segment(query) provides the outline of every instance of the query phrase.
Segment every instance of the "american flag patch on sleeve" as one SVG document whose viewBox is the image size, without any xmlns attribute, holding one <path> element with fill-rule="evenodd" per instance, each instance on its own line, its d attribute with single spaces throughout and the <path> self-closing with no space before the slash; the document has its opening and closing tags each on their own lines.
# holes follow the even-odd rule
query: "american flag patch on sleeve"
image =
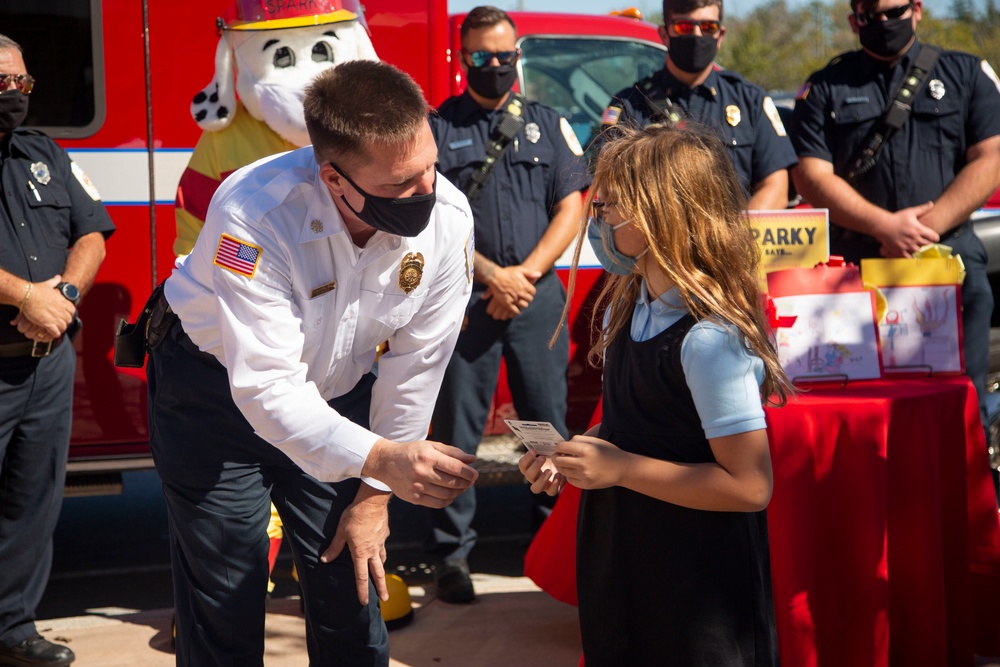
<svg viewBox="0 0 1000 667">
<path fill-rule="evenodd" d="M 260 247 L 237 239 L 226 234 L 222 234 L 214 259 L 214 264 L 223 268 L 248 277 L 253 278 L 262 251 Z"/>
<path fill-rule="evenodd" d="M 601 125 L 614 125 L 618 122 L 622 109 L 615 106 L 609 106 L 604 111 L 601 117 Z"/>
</svg>

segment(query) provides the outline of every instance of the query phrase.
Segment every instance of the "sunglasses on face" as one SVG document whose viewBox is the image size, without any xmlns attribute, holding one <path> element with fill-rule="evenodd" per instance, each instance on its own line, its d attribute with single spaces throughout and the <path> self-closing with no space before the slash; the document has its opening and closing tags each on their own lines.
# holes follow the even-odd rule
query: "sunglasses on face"
<svg viewBox="0 0 1000 667">
<path fill-rule="evenodd" d="M 509 66 L 514 64 L 520 54 L 520 49 L 512 51 L 491 52 L 483 50 L 477 51 L 465 51 L 470 57 L 473 67 L 478 68 L 489 65 L 495 56 L 501 66 Z"/>
<path fill-rule="evenodd" d="M 897 19 L 903 17 L 915 4 L 911 3 L 882 11 L 868 12 L 863 12 L 859 11 L 855 13 L 856 22 L 860 26 L 865 26 L 870 22 Z"/>
<path fill-rule="evenodd" d="M 35 80 L 33 77 L 27 74 L 12 74 L 0 73 L 0 93 L 5 92 L 9 89 L 12 83 L 22 93 L 26 95 L 32 91 Z"/>
<path fill-rule="evenodd" d="M 699 28 L 702 35 L 714 35 L 721 29 L 721 22 L 714 20 L 708 20 L 696 21 L 688 19 L 675 19 L 670 21 L 668 25 L 673 28 L 674 33 L 679 36 L 689 36 L 694 34 L 695 28 Z"/>
</svg>

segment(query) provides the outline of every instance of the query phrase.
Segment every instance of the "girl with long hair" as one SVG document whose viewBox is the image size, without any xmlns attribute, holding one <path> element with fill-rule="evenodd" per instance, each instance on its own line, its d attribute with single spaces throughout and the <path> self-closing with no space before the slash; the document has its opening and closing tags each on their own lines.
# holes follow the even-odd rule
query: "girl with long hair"
<svg viewBox="0 0 1000 667">
<path fill-rule="evenodd" d="M 610 275 L 598 300 L 606 306 L 602 330 L 590 353 L 593 361 L 604 361 L 603 422 L 587 432 L 561 444 L 551 459 L 528 452 L 519 463 L 534 492 L 556 494 L 567 481 L 582 489 L 578 519 L 577 586 L 586 667 L 620 665 L 769 666 L 777 663 L 765 510 L 772 491 L 772 474 L 762 401 L 783 402 L 789 386 L 770 341 L 757 275 L 759 256 L 745 213 L 746 199 L 726 149 L 715 135 L 701 129 L 656 126 L 626 131 L 603 147 L 595 169 L 590 223 L 580 231 L 572 278 L 585 234 Z"/>
</svg>

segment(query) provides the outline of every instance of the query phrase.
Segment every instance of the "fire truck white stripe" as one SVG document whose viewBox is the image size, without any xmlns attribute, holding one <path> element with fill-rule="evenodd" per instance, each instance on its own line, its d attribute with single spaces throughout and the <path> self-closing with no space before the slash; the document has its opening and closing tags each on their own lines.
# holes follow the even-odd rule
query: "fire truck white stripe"
<svg viewBox="0 0 1000 667">
<path fill-rule="evenodd" d="M 74 149 L 69 151 L 71 158 L 84 169 L 100 193 L 105 204 L 109 206 L 148 206 L 148 172 L 147 152 L 143 149 Z M 173 205 L 179 179 L 191 157 L 192 149 L 162 149 L 154 152 L 156 204 Z M 585 239 L 581 254 L 580 268 L 600 266 L 589 244 Z M 570 268 L 574 247 L 572 243 L 556 264 L 557 268 Z"/>
<path fill-rule="evenodd" d="M 100 193 L 105 204 L 110 206 L 123 205 L 149 205 L 148 152 L 144 149 L 73 149 L 68 151 L 71 158 L 85 171 Z M 180 177 L 192 155 L 192 149 L 162 149 L 154 151 L 154 166 L 156 178 L 154 189 L 157 204 L 173 204 Z"/>
</svg>

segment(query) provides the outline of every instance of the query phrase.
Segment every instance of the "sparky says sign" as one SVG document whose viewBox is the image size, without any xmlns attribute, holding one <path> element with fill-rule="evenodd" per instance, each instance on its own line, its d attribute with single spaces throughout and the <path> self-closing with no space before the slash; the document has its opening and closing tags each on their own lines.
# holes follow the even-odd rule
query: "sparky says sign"
<svg viewBox="0 0 1000 667">
<path fill-rule="evenodd" d="M 752 211 L 748 212 L 753 234 L 761 250 L 760 277 L 765 285 L 767 272 L 791 268 L 809 268 L 829 260 L 829 218 L 827 209 L 793 209 L 770 211 Z"/>
</svg>

